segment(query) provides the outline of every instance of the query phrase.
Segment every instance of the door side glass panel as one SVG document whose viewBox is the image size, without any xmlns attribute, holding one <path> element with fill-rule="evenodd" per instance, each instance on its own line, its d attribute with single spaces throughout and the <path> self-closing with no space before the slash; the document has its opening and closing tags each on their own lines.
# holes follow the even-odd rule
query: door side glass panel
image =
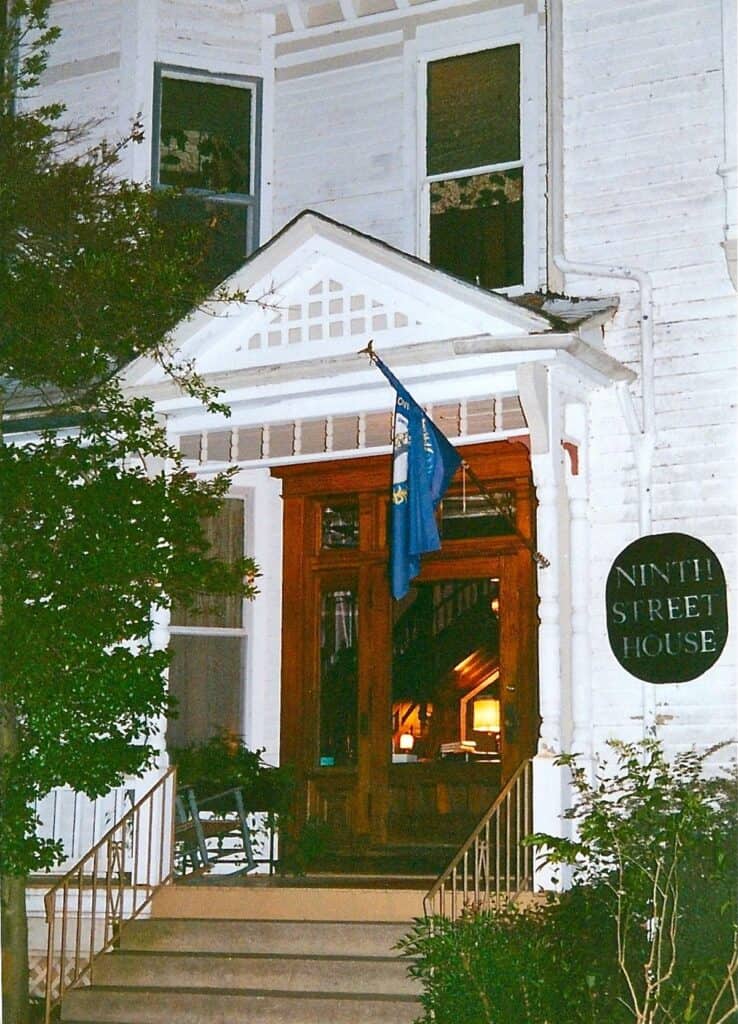
<svg viewBox="0 0 738 1024">
<path fill-rule="evenodd" d="M 352 767 L 357 762 L 358 666 L 358 606 L 357 595 L 354 589 L 343 588 L 324 591 L 321 601 L 320 641 L 320 686 L 318 767 Z"/>
<path fill-rule="evenodd" d="M 414 763 L 445 760 L 498 761 L 500 753 L 500 685 L 499 580 L 477 578 L 423 583 L 413 586 L 405 599 L 397 603 L 393 631 L 392 676 L 392 758 L 394 763 Z"/>
</svg>

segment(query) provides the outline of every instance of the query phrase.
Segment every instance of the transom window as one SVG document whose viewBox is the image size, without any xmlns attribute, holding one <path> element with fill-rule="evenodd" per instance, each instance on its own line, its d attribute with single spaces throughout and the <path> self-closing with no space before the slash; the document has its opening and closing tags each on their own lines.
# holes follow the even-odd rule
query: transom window
<svg viewBox="0 0 738 1024">
<path fill-rule="evenodd" d="M 204 223 L 210 228 L 207 275 L 214 282 L 224 279 L 241 265 L 258 243 L 259 131 L 260 84 L 258 80 L 229 76 L 215 76 L 176 67 L 157 66 L 155 82 L 155 124 L 152 177 L 154 187 L 175 187 L 183 193 L 177 205 L 177 216 L 186 224 Z"/>
<path fill-rule="evenodd" d="M 523 284 L 523 163 L 521 155 L 520 106 L 520 45 L 510 45 L 429 62 L 427 70 L 426 198 L 429 211 L 430 263 L 461 278 L 490 289 L 511 287 Z"/>
</svg>

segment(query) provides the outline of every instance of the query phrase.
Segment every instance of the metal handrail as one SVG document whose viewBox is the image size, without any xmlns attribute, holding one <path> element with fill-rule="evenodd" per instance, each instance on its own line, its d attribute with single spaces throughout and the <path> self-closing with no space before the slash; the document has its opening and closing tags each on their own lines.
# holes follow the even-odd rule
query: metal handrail
<svg viewBox="0 0 738 1024">
<path fill-rule="evenodd" d="M 520 765 L 447 867 L 424 897 L 424 911 L 427 917 L 440 916 L 455 920 L 468 910 L 499 908 L 501 903 L 509 901 L 523 891 L 533 889 L 533 850 L 521 841 L 532 832 L 532 760 L 526 760 Z"/>
<path fill-rule="evenodd" d="M 45 895 L 44 900 L 48 932 L 44 1024 L 49 1024 L 53 1008 L 60 1002 L 65 992 L 89 973 L 96 957 L 111 948 L 117 941 L 123 924 L 139 916 L 161 886 L 172 880 L 176 775 L 176 768 L 172 767 Z M 58 978 L 54 977 L 55 960 L 58 964 Z"/>
</svg>

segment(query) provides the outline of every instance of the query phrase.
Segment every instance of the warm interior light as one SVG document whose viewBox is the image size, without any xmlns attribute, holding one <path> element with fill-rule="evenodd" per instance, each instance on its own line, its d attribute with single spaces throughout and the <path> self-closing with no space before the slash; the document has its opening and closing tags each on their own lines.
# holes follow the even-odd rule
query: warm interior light
<svg viewBox="0 0 738 1024">
<path fill-rule="evenodd" d="M 415 736 L 411 733 L 405 732 L 400 735 L 399 740 L 399 745 L 400 751 L 408 752 L 413 750 L 415 742 Z"/>
<path fill-rule="evenodd" d="M 499 732 L 500 728 L 500 703 L 498 699 L 483 697 L 475 700 L 473 704 L 473 723 L 472 727 L 474 731 L 493 733 Z"/>
</svg>

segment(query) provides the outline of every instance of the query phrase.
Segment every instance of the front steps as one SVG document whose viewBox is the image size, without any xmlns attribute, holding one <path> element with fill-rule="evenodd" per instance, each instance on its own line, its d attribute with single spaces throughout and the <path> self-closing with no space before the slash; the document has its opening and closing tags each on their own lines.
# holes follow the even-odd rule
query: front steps
<svg viewBox="0 0 738 1024">
<path fill-rule="evenodd" d="M 151 918 L 130 923 L 122 932 L 121 947 L 97 960 L 91 986 L 70 991 L 62 1003 L 62 1022 L 70 1024 L 282 1024 L 410 1024 L 420 1015 L 419 990 L 394 946 L 411 928 L 412 918 L 421 914 L 422 892 L 418 889 L 367 887 L 360 888 L 262 884 L 255 880 L 254 885 L 167 887 L 155 897 Z"/>
</svg>

